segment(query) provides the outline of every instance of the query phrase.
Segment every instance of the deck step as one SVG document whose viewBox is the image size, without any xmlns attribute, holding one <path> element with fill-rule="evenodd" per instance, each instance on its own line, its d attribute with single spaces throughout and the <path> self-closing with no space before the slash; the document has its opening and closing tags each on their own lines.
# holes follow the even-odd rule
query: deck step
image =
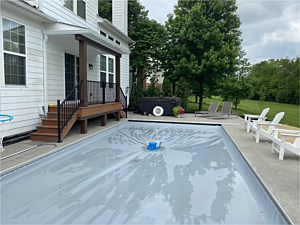
<svg viewBox="0 0 300 225">
<path fill-rule="evenodd" d="M 41 133 L 35 132 L 30 134 L 30 139 L 34 141 L 50 141 L 57 142 L 57 134 L 49 133 Z"/>
<path fill-rule="evenodd" d="M 40 133 L 52 133 L 57 134 L 58 130 L 58 128 L 57 124 L 55 125 L 41 125 L 37 126 L 37 132 Z"/>
<path fill-rule="evenodd" d="M 58 141 L 58 122 L 57 117 L 56 117 L 52 115 L 58 114 L 55 112 L 49 112 L 46 118 L 42 120 L 42 125 L 37 126 L 37 131 L 33 133 L 30 135 L 30 139 L 34 141 Z M 78 116 L 77 117 L 77 113 L 75 113 L 70 120 L 66 126 L 65 126 L 61 135 L 61 139 L 63 140 L 70 130 L 76 121 Z M 56 118 L 51 118 L 51 117 L 55 117 Z M 47 117 L 50 116 L 50 118 Z"/>
<path fill-rule="evenodd" d="M 58 120 L 56 119 L 52 119 L 46 118 L 42 120 L 42 125 L 43 125 L 57 126 L 58 121 L 57 123 Z"/>
<path fill-rule="evenodd" d="M 47 118 L 50 119 L 57 119 L 57 112 L 48 112 L 47 114 Z"/>
</svg>

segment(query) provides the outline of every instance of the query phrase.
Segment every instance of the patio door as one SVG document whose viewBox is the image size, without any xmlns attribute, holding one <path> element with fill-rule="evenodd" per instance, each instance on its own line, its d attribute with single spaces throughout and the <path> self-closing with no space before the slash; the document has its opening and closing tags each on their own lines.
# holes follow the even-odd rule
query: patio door
<svg viewBox="0 0 300 225">
<path fill-rule="evenodd" d="M 79 77 L 79 58 L 74 55 L 66 53 L 65 54 L 65 97 L 66 97 L 70 94 L 73 89 L 77 84 Z M 73 92 L 70 97 L 70 100 L 74 100 L 77 99 L 77 93 Z"/>
</svg>

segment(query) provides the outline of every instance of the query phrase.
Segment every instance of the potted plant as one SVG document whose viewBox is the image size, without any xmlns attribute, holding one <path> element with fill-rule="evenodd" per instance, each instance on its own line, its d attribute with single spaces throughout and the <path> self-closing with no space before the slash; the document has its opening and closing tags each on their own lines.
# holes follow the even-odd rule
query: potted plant
<svg viewBox="0 0 300 225">
<path fill-rule="evenodd" d="M 173 115 L 176 117 L 181 117 L 182 113 L 183 115 L 185 111 L 184 110 L 181 106 L 177 106 L 173 108 Z"/>
</svg>

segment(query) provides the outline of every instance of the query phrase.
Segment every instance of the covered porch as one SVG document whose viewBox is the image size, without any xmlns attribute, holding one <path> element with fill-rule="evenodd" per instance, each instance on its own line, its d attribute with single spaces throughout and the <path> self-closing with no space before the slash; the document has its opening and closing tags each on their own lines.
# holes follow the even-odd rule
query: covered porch
<svg viewBox="0 0 300 225">
<path fill-rule="evenodd" d="M 37 127 L 37 132 L 31 134 L 31 139 L 39 141 L 52 141 L 56 140 L 60 142 L 64 139 L 76 121 L 80 121 L 80 133 L 83 134 L 87 133 L 88 125 L 88 119 L 96 117 L 101 117 L 101 126 L 106 126 L 107 114 L 113 114 L 118 122 L 122 111 L 126 111 L 127 107 L 127 98 L 123 92 L 120 85 L 121 75 L 121 65 L 120 60 L 123 54 L 129 54 L 129 50 L 121 46 L 116 46 L 103 38 L 98 34 L 88 29 L 71 26 L 69 25 L 57 24 L 49 27 L 45 32 L 45 35 L 53 35 L 57 39 L 61 38 L 66 41 L 67 37 L 74 37 L 70 41 L 69 48 L 72 44 L 73 52 L 77 49 L 78 53 L 78 62 L 77 83 L 75 78 L 74 87 L 66 93 L 64 98 L 57 99 L 56 104 L 52 104 L 48 108 L 47 113 L 47 117 L 42 120 L 42 125 Z M 88 51 L 92 51 L 94 55 L 104 54 L 108 54 L 114 57 L 114 79 L 108 82 L 100 81 L 100 71 L 96 69 L 93 79 L 88 79 L 89 64 L 88 59 Z M 77 47 L 73 45 L 77 41 Z M 97 74 L 98 80 L 94 79 Z"/>
</svg>

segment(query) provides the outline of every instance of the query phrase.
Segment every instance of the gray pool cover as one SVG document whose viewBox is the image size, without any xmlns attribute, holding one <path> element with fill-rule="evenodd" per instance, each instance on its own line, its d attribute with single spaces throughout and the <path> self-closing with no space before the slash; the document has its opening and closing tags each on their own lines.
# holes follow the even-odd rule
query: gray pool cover
<svg viewBox="0 0 300 225">
<path fill-rule="evenodd" d="M 287 223 L 281 213 L 260 184 L 221 127 L 217 126 L 206 126 L 127 122 L 67 148 L 61 151 L 1 177 L 1 224 L 212 224 L 254 224 Z M 147 151 L 146 146 L 146 141 L 163 141 L 161 149 L 155 151 Z"/>
</svg>

